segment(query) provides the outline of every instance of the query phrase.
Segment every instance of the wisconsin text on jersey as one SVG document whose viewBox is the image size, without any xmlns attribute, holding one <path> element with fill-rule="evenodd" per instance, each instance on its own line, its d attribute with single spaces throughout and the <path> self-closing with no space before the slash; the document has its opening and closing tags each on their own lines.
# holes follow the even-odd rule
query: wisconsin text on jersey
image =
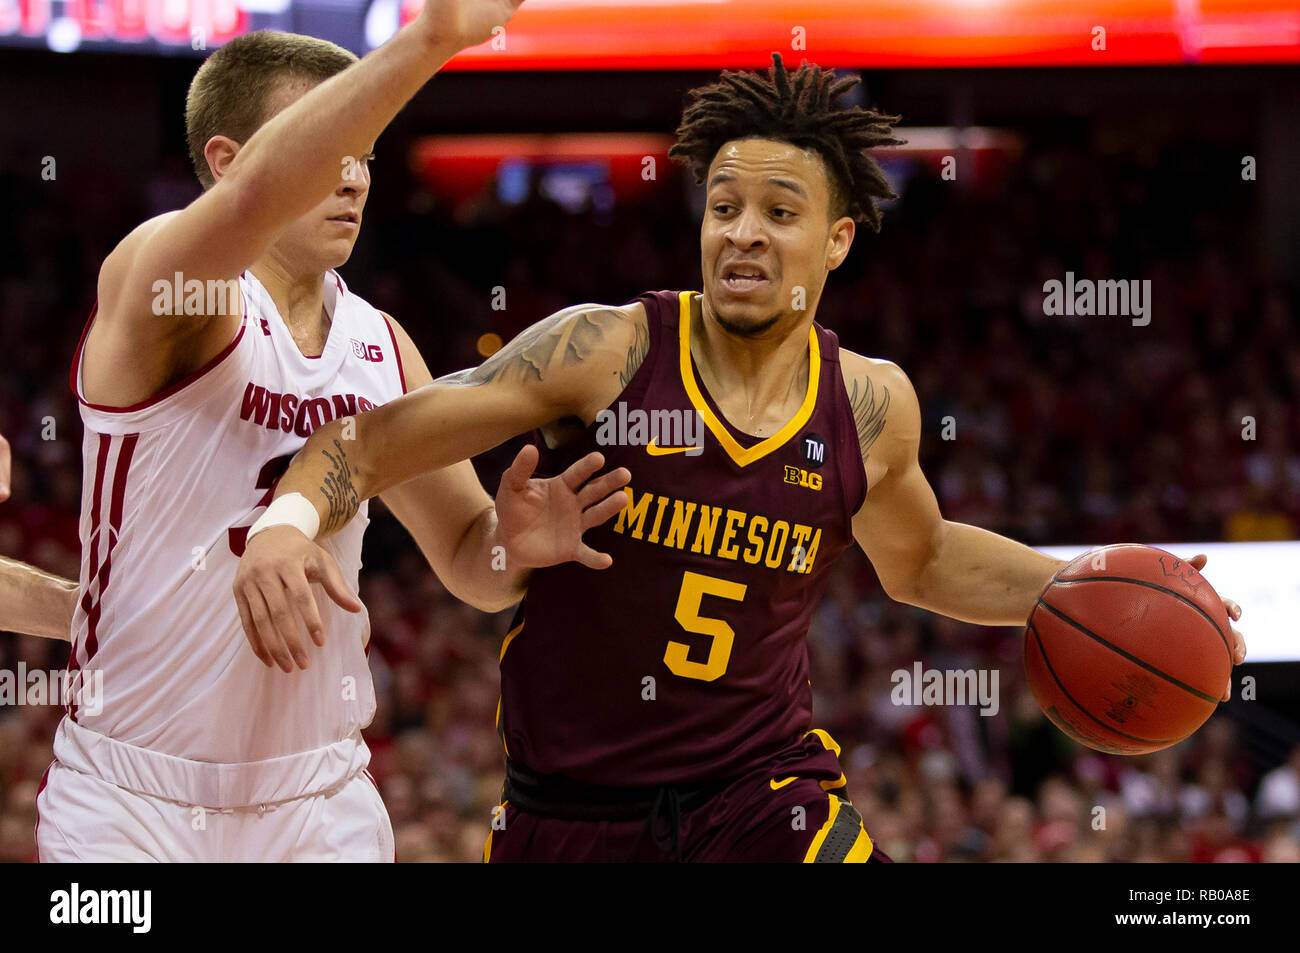
<svg viewBox="0 0 1300 953">
<path fill-rule="evenodd" d="M 354 394 L 334 394 L 327 398 L 275 393 L 264 386 L 248 382 L 240 409 L 240 419 L 264 426 L 270 430 L 279 430 L 307 437 L 318 428 L 335 419 L 350 416 L 373 409 L 374 403 L 365 397 Z"/>
<path fill-rule="evenodd" d="M 761 562 L 769 568 L 780 568 L 788 543 L 791 557 L 784 570 L 807 575 L 812 570 L 822 535 L 822 528 L 727 508 L 715 506 L 680 500 L 647 491 L 639 494 L 629 485 L 625 490 L 630 502 L 619 514 L 613 530 L 635 539 L 683 550 L 689 545 L 690 552 L 756 565 Z M 671 509 L 666 533 L 660 534 L 670 503 Z M 648 535 L 646 524 L 653 503 L 654 511 Z"/>
</svg>

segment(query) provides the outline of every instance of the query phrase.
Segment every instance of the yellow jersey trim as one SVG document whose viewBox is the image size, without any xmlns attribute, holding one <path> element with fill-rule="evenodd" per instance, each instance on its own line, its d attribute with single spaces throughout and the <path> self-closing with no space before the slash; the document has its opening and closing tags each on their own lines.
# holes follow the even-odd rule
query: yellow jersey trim
<svg viewBox="0 0 1300 953">
<path fill-rule="evenodd" d="M 496 828 L 491 826 L 484 845 L 482 863 L 489 863 L 491 855 L 493 838 Z M 504 813 L 509 804 L 508 800 L 502 800 L 499 805 L 500 812 Z M 495 811 L 493 821 L 495 824 L 496 815 Z"/>
<path fill-rule="evenodd" d="M 508 633 L 504 639 L 500 652 L 499 659 L 499 663 L 503 660 L 507 650 L 512 641 L 518 636 L 525 624 L 521 622 L 517 627 Z"/>
<path fill-rule="evenodd" d="M 704 399 L 692 367 L 690 346 L 691 302 L 696 292 L 679 292 L 679 360 L 682 382 L 689 398 L 708 428 L 731 459 L 739 466 L 743 467 L 764 457 L 781 447 L 807 423 L 815 409 L 820 371 L 820 351 L 815 327 L 809 327 L 809 381 L 804 401 L 794 417 L 776 433 L 747 449 L 739 444 Z"/>
</svg>

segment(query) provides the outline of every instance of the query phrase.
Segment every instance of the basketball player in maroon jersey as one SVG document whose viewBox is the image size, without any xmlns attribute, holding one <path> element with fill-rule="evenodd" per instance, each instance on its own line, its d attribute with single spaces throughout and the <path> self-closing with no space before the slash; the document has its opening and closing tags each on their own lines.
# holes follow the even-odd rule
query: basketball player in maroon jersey
<svg viewBox="0 0 1300 953">
<path fill-rule="evenodd" d="M 410 476 L 538 428 L 548 469 L 599 447 L 633 473 L 624 512 L 586 537 L 614 558 L 603 575 L 573 563 L 535 571 L 502 649 L 499 729 L 508 759 L 502 809 L 484 850 L 487 860 L 883 861 L 849 801 L 835 741 L 813 725 L 805 635 L 834 559 L 855 540 L 866 551 L 890 597 L 974 624 L 1022 626 L 1061 562 L 981 528 L 945 521 L 917 461 L 922 419 L 913 387 L 899 366 L 838 349 L 836 336 L 813 320 L 827 276 L 845 260 L 858 223 L 880 227 L 875 201 L 892 195 L 868 148 L 891 143 L 887 117 L 836 102 L 854 83 L 810 65 L 789 76 L 778 58 L 770 74 L 730 73 L 695 94 L 670 155 L 688 163 L 708 189 L 701 238 L 703 292 L 650 292 L 621 307 L 582 305 L 558 313 L 526 331 L 477 369 L 422 389 L 359 417 L 351 441 L 330 425 L 314 435 L 285 476 L 266 520 L 277 524 L 250 541 L 234 590 L 257 654 L 304 645 L 292 606 L 302 563 L 321 557 L 311 538 L 344 527 L 362 500 Z M 658 415 L 658 430 L 613 434 L 638 414 Z M 702 420 L 703 440 L 672 421 Z"/>
</svg>

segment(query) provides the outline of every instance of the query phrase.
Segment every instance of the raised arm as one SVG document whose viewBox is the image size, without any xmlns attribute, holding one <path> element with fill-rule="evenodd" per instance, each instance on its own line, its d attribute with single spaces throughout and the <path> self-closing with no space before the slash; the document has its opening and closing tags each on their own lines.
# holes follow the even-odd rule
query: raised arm
<svg viewBox="0 0 1300 953">
<path fill-rule="evenodd" d="M 251 531 L 233 589 L 249 641 L 264 663 L 274 659 L 284 671 L 306 666 L 307 656 L 299 622 L 317 645 L 323 644 L 323 633 L 308 582 L 319 581 L 340 606 L 354 610 L 360 606 L 343 587 L 329 555 L 309 540 L 337 531 L 355 515 L 362 500 L 389 492 L 423 475 L 463 461 L 520 434 L 571 417 L 588 424 L 624 389 L 646 354 L 645 310 L 639 303 L 620 308 L 589 304 L 565 309 L 525 331 L 479 367 L 431 383 L 371 411 L 328 423 L 313 434 L 278 484 L 275 500 Z M 618 486 L 603 484 L 605 476 L 580 489 L 583 523 L 618 511 L 599 508 Z M 398 489 L 399 508 L 409 515 L 422 506 Z M 475 494 L 458 491 L 458 507 L 469 509 Z M 482 573 L 484 563 L 479 561 L 468 570 Z"/>
<path fill-rule="evenodd" d="M 492 28 L 507 21 L 523 0 L 428 0 L 419 16 L 380 49 L 303 95 L 240 144 L 219 135 L 208 142 L 205 153 L 216 183 L 186 208 L 151 219 L 130 233 L 105 260 L 98 281 L 98 313 L 86 345 L 85 388 L 92 401 L 122 405 L 143 399 L 214 357 L 233 337 L 242 313 L 234 280 L 269 248 L 279 231 L 309 211 L 339 187 L 350 158 L 358 162 L 410 97 L 457 51 L 490 38 Z M 157 281 L 170 288 L 179 274 L 181 282 L 224 282 L 214 313 L 178 316 L 156 315 Z"/>
<path fill-rule="evenodd" d="M 860 447 L 870 486 L 864 504 L 853 519 L 854 536 L 872 563 L 889 597 L 963 621 L 986 625 L 1024 626 L 1039 595 L 1063 563 L 1010 539 L 971 525 L 944 520 L 933 491 L 918 463 L 922 419 L 915 390 L 898 365 L 841 351 L 846 387 L 857 419 Z"/>
</svg>

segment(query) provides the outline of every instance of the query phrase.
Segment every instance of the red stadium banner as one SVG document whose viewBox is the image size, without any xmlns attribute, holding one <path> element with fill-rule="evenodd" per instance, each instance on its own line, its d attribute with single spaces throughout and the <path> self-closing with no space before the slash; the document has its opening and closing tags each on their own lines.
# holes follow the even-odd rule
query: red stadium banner
<svg viewBox="0 0 1300 953">
<path fill-rule="evenodd" d="M 814 0 L 528 0 L 501 35 L 453 60 L 450 68 L 554 70 L 751 68 L 767 65 L 772 51 L 782 51 L 793 63 L 805 58 L 829 66 L 856 68 L 1105 65 L 1300 62 L 1300 3 L 1295 0 Z M 201 55 L 236 35 L 254 29 L 290 30 L 325 37 L 361 54 L 377 46 L 417 15 L 423 0 L 0 0 L 0 43 L 45 47 L 65 52 L 86 48 Z"/>
<path fill-rule="evenodd" d="M 452 68 L 499 69 L 749 68 L 767 65 L 774 50 L 797 62 L 804 57 L 827 66 L 857 67 L 1024 66 L 1056 65 L 1093 66 L 1148 64 L 1300 62 L 1300 5 L 1293 0 L 1038 0 L 821 0 L 805 3 L 782 0 L 529 0 L 499 38 L 456 57 Z M 414 16 L 420 3 L 407 4 L 403 15 Z"/>
</svg>

